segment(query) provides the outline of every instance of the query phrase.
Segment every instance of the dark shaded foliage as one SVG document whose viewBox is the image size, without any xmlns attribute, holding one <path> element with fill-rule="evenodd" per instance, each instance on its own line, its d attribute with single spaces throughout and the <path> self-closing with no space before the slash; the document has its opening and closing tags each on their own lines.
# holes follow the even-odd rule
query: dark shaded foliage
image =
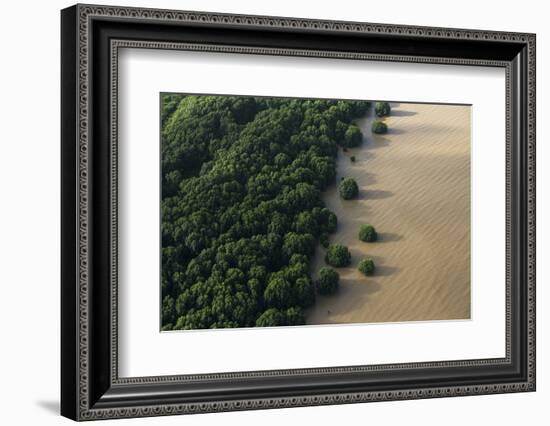
<svg viewBox="0 0 550 426">
<path fill-rule="evenodd" d="M 373 242 L 377 241 L 378 236 L 376 231 L 374 227 L 373 226 L 368 224 L 363 224 L 365 225 L 361 225 L 359 232 L 359 238 L 361 241 L 368 242 Z"/>
<path fill-rule="evenodd" d="M 375 112 L 378 117 L 381 117 L 390 115 L 391 109 L 391 108 L 388 102 L 376 102 L 375 105 Z"/>
<path fill-rule="evenodd" d="M 356 182 L 353 178 L 347 177 L 341 180 L 339 187 L 339 192 L 341 197 L 346 200 L 354 199 L 358 196 L 359 190 L 358 186 Z"/>
<path fill-rule="evenodd" d="M 387 125 L 383 122 L 379 120 L 374 120 L 371 127 L 372 132 L 376 134 L 383 134 L 387 133 L 388 129 Z"/>
<path fill-rule="evenodd" d="M 322 267 L 319 271 L 318 277 L 315 282 L 316 288 L 318 293 L 322 295 L 329 295 L 334 294 L 337 290 L 339 286 L 339 274 L 333 269 L 329 267 Z"/>
<path fill-rule="evenodd" d="M 261 314 L 256 321 L 256 326 L 261 327 L 266 327 L 279 326 L 284 325 L 285 321 L 284 315 L 277 309 L 271 308 Z"/>
<path fill-rule="evenodd" d="M 361 131 L 356 125 L 349 126 L 344 135 L 342 142 L 343 147 L 348 148 L 357 147 L 361 143 L 363 136 Z"/>
<path fill-rule="evenodd" d="M 255 325 L 258 327 L 264 327 L 301 325 L 305 325 L 305 316 L 301 307 L 292 307 L 285 310 L 281 310 L 274 308 L 270 308 L 263 312 L 258 318 Z"/>
<path fill-rule="evenodd" d="M 325 258 L 325 262 L 330 265 L 336 267 L 341 267 L 348 266 L 351 262 L 351 255 L 347 247 L 343 245 L 339 244 L 333 244 L 329 245 Z"/>
<path fill-rule="evenodd" d="M 362 260 L 361 260 L 358 266 L 358 270 L 364 274 L 365 275 L 373 275 L 375 269 L 375 265 L 373 260 L 371 258 L 367 258 Z"/>
</svg>

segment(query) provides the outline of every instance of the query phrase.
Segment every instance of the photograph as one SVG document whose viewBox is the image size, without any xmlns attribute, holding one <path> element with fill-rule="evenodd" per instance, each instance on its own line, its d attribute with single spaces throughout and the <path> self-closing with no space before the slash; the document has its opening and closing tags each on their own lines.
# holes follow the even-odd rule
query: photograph
<svg viewBox="0 0 550 426">
<path fill-rule="evenodd" d="M 44 341 L 57 342 L 48 362 L 37 363 L 51 380 L 32 372 L 39 387 L 53 382 L 62 416 L 77 421 L 214 413 L 205 417 L 252 415 L 254 424 L 281 420 L 272 409 L 342 405 L 327 424 L 342 420 L 343 405 L 384 402 L 368 408 L 370 417 L 393 425 L 425 418 L 426 403 L 411 400 L 433 399 L 434 420 L 458 412 L 457 424 L 475 423 L 477 411 L 496 413 L 495 422 L 517 424 L 548 394 L 538 396 L 537 329 L 536 288 L 537 190 L 545 185 L 536 175 L 537 80 L 546 70 L 536 51 L 550 35 L 542 15 L 527 7 L 494 13 L 498 3 L 456 8 L 452 14 L 398 0 L 390 9 L 334 3 L 330 11 L 293 2 L 294 8 L 214 5 L 177 10 L 166 4 L 124 6 L 88 4 L 64 5 L 54 26 L 42 11 L 34 24 L 56 40 L 51 53 L 41 42 L 30 66 L 5 67 L 20 74 L 8 88 L 16 96 L 13 141 L 38 141 L 35 155 L 9 155 L 18 184 L 11 186 L 21 199 L 10 210 L 23 217 L 26 210 L 37 218 L 12 227 L 27 264 L 15 265 L 12 283 L 36 270 L 41 290 L 45 267 L 55 267 L 61 289 L 34 299 L 49 309 L 59 305 L 60 313 L 53 322 L 59 337 L 39 333 L 21 350 L 33 355 Z M 20 232 L 43 219 L 42 211 L 53 205 L 60 211 L 52 219 L 60 230 L 58 258 L 29 268 L 28 240 Z M 60 92 L 39 97 L 61 105 L 35 115 L 29 128 L 28 101 L 38 86 L 49 92 L 60 84 Z M 47 81 L 31 79 L 21 70 L 45 63 L 60 54 Z M 60 203 L 44 202 L 44 177 L 53 170 Z M 23 167 L 13 158 L 37 159 L 48 167 L 38 180 Z M 48 149 L 47 125 L 60 133 L 60 149 Z M 25 317 L 46 319 L 41 306 Z M 53 256 L 52 237 L 32 239 L 46 242 Z M 21 311 L 18 297 L 4 298 Z M 29 181 L 29 189 L 19 186 L 20 177 Z M 10 330 L 34 329 L 31 323 Z M 54 230 L 49 218 L 41 228 Z M 16 415 L 30 411 L 17 405 Z"/>
<path fill-rule="evenodd" d="M 470 227 L 471 203 L 471 105 L 457 104 L 414 103 L 403 100 L 363 100 L 244 96 L 229 94 L 160 93 L 160 239 L 161 275 L 160 279 L 161 331 L 393 322 L 459 320 L 471 319 Z"/>
</svg>

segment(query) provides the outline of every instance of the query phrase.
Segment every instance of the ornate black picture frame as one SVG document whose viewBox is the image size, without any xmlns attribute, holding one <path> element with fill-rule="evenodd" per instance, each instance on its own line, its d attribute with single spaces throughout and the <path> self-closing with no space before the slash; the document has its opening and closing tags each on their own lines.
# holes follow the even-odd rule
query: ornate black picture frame
<svg viewBox="0 0 550 426">
<path fill-rule="evenodd" d="M 62 88 L 62 177 L 62 274 L 61 303 L 62 337 L 61 414 L 75 420 L 84 420 L 285 407 L 528 391 L 535 391 L 535 34 L 528 34 L 284 18 L 83 5 L 76 5 L 61 12 Z M 506 199 L 506 354 L 505 358 L 422 363 L 352 366 L 178 376 L 119 378 L 117 363 L 117 127 L 117 52 L 120 47 L 171 49 L 351 59 L 502 67 L 506 72 Z"/>
</svg>

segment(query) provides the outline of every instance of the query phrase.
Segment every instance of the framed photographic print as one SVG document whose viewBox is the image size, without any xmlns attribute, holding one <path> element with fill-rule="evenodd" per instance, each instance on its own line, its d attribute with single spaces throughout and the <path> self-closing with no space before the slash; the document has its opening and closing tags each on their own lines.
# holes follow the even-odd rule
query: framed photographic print
<svg viewBox="0 0 550 426">
<path fill-rule="evenodd" d="M 529 34 L 84 5 L 62 10 L 62 331 L 62 415 L 75 420 L 85 420 L 514 392 L 535 391 L 535 35 Z"/>
</svg>

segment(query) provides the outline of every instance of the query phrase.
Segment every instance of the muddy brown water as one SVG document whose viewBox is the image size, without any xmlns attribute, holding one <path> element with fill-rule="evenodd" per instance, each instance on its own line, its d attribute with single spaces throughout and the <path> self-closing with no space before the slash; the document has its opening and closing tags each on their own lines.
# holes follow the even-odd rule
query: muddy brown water
<svg viewBox="0 0 550 426">
<path fill-rule="evenodd" d="M 372 113 L 357 121 L 365 136 L 361 147 L 338 152 L 337 180 L 348 175 L 357 181 L 360 191 L 358 199 L 347 201 L 340 199 L 336 186 L 329 188 L 323 195 L 324 202 L 339 217 L 338 229 L 330 238 L 331 243 L 339 243 L 349 246 L 353 261 L 349 267 L 337 269 L 340 274 L 340 288 L 334 296 L 318 297 L 315 306 L 306 312 L 308 324 L 355 323 L 461 319 L 470 318 L 470 107 L 466 106 L 392 103 L 392 114 L 384 120 L 390 129 L 386 135 L 373 135 L 370 130 Z M 378 230 L 379 242 L 365 243 L 358 239 L 359 226 L 366 223 L 371 224 Z M 375 275 L 366 278 L 357 269 L 358 262 L 365 257 L 373 258 L 376 265 Z M 319 245 L 312 263 L 313 276 L 324 264 L 325 250 Z M 355 163 L 349 159 L 355 155 Z"/>
</svg>

